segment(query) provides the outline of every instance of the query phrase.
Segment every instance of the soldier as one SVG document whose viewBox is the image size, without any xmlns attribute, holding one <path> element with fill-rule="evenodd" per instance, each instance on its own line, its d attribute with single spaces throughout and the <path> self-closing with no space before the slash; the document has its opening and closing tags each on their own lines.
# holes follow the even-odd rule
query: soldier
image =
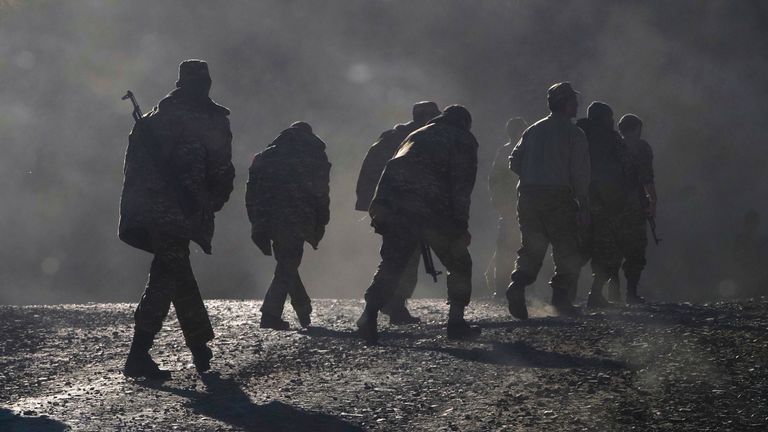
<svg viewBox="0 0 768 432">
<path fill-rule="evenodd" d="M 592 240 L 589 252 L 593 274 L 593 282 L 586 306 L 593 308 L 608 307 L 612 305 L 603 295 L 603 286 L 611 279 L 618 281 L 618 271 L 623 256 L 636 261 L 636 251 L 630 241 L 632 224 L 627 218 L 631 218 L 634 213 L 641 210 L 637 194 L 630 194 L 629 179 L 631 172 L 622 138 L 614 128 L 613 110 L 607 104 L 596 101 L 590 104 L 587 118 L 580 119 L 576 124 L 585 133 L 589 146 L 591 171 L 590 206 L 592 225 Z"/>
<path fill-rule="evenodd" d="M 369 150 L 364 160 L 358 179 L 356 191 L 357 197 L 355 210 L 368 212 L 377 185 L 386 164 L 394 155 L 405 138 L 416 130 L 424 126 L 427 122 L 441 113 L 436 103 L 428 101 L 416 103 L 413 107 L 413 120 L 405 124 L 398 124 L 394 128 L 382 133 L 379 138 Z M 419 323 L 421 320 L 417 317 L 412 316 L 406 306 L 407 299 L 411 298 L 416 286 L 420 255 L 418 250 L 415 250 L 405 269 L 399 286 L 390 302 L 382 308 L 383 313 L 389 315 L 391 324 L 396 325 Z"/>
<path fill-rule="evenodd" d="M 125 159 L 123 188 L 120 206 L 119 238 L 130 245 L 154 254 L 146 289 L 135 312 L 135 332 L 124 371 L 125 376 L 165 379 L 170 377 L 170 373 L 159 368 L 148 353 L 173 302 L 185 340 L 192 353 L 195 366 L 200 373 L 209 370 L 212 353 L 207 344 L 215 336 L 189 261 L 189 240 L 199 244 L 206 254 L 210 254 L 214 227 L 214 214 L 226 203 L 233 188 L 234 170 L 231 160 L 231 135 L 228 118 L 229 110 L 213 102 L 208 96 L 211 84 L 207 63 L 200 60 L 186 60 L 180 64 L 176 88 L 136 124 L 130 135 Z"/>
<path fill-rule="evenodd" d="M 246 208 L 252 226 L 251 239 L 266 256 L 272 255 L 272 249 L 277 263 L 272 281 L 264 299 L 260 327 L 286 331 L 290 324 L 281 318 L 286 298 L 290 294 L 292 305 L 298 317 L 301 327 L 306 328 L 311 324 L 311 301 L 302 282 L 298 270 L 303 256 L 304 242 L 308 243 L 316 250 L 325 233 L 325 228 L 329 221 L 329 175 L 331 166 L 325 152 L 326 144 L 314 134 L 310 125 L 304 122 L 296 122 L 283 132 L 263 151 L 255 156 L 250 167 L 246 193 Z"/>
<path fill-rule="evenodd" d="M 515 217 L 515 179 L 508 165 L 509 157 L 515 145 L 528 125 L 522 117 L 516 117 L 509 120 L 506 125 L 506 130 L 510 141 L 499 148 L 495 157 L 488 180 L 491 199 L 493 205 L 499 216 L 496 249 L 487 270 L 486 278 L 489 282 L 489 287 L 494 293 L 494 298 L 498 301 L 506 301 L 505 293 L 507 288 L 509 276 L 513 270 L 515 242 L 514 238 L 516 234 L 513 229 L 513 221 Z"/>
<path fill-rule="evenodd" d="M 446 108 L 443 113 L 409 136 L 392 159 L 388 162 L 380 180 L 370 210 L 373 228 L 382 236 L 381 263 L 365 295 L 366 303 L 365 310 L 357 323 L 360 335 L 370 344 L 375 344 L 378 338 L 377 323 L 378 312 L 394 295 L 404 270 L 421 242 L 431 247 L 448 271 L 448 294 L 450 309 L 447 330 L 449 339 L 460 339 L 473 337 L 481 333 L 479 328 L 469 326 L 464 319 L 464 311 L 470 300 L 472 261 L 468 249 L 471 239 L 468 229 L 470 198 L 476 177 L 478 144 L 471 132 L 471 115 L 463 106 L 453 105 Z"/>
<path fill-rule="evenodd" d="M 571 297 L 576 288 L 582 262 L 578 234 L 579 226 L 589 226 L 588 197 L 590 178 L 590 166 L 588 146 L 583 132 L 571 122 L 578 110 L 578 94 L 568 82 L 553 85 L 548 90 L 547 96 L 551 114 L 528 128 L 510 156 L 510 169 L 519 176 L 518 189 L 518 218 L 521 234 L 521 246 L 507 293 L 510 313 L 518 319 L 528 319 L 524 288 L 534 282 L 540 270 L 545 253 L 551 242 L 555 271 L 550 283 L 552 290 L 552 304 L 558 313 L 565 315 L 575 315 L 579 311 L 571 304 Z"/>
<path fill-rule="evenodd" d="M 646 223 L 648 218 L 655 218 L 657 198 L 654 180 L 653 159 L 653 152 L 651 147 L 642 137 L 642 120 L 634 114 L 626 114 L 620 120 L 618 126 L 625 143 L 629 162 L 633 170 L 630 180 L 629 200 L 633 200 L 638 203 L 633 207 L 634 211 L 629 211 L 623 220 L 627 246 L 632 252 L 626 256 L 622 267 L 627 281 L 627 296 L 626 300 L 628 304 L 640 304 L 645 303 L 645 299 L 638 294 L 639 279 L 646 263 L 647 233 Z"/>
</svg>

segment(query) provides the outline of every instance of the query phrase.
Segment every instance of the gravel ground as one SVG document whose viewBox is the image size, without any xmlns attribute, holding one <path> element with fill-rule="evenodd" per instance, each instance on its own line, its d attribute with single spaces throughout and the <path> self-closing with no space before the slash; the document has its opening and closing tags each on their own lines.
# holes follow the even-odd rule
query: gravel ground
<svg viewBox="0 0 768 432">
<path fill-rule="evenodd" d="M 659 304 L 592 314 L 572 319 L 547 316 L 546 307 L 535 308 L 536 318 L 522 322 L 511 319 L 502 306 L 478 300 L 470 306 L 468 318 L 484 327 L 481 339 L 469 343 L 446 340 L 443 324 L 448 307 L 439 300 L 413 300 L 412 311 L 426 320 L 422 325 L 384 328 L 380 347 L 366 347 L 353 335 L 354 322 L 364 305 L 358 300 L 318 300 L 314 302 L 316 327 L 303 331 L 280 332 L 258 329 L 258 301 L 207 301 L 218 336 L 214 343 L 214 372 L 196 375 L 174 316 L 170 317 L 152 352 L 157 361 L 173 371 L 173 379 L 160 384 L 126 379 L 119 373 L 130 343 L 133 304 L 102 304 L 39 306 L 0 306 L 0 430 L 164 430 L 347 431 L 499 431 L 525 430 L 768 431 L 768 298 L 737 303 L 691 304 Z M 298 325 L 289 308 L 285 311 L 295 329 Z"/>
</svg>

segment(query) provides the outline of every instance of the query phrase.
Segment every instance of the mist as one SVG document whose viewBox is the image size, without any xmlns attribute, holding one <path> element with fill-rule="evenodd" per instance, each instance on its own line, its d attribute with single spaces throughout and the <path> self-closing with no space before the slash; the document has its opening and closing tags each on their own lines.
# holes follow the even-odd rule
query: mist
<svg viewBox="0 0 768 432">
<path fill-rule="evenodd" d="M 173 88 L 180 61 L 191 57 L 208 60 L 213 80 L 212 99 L 232 110 L 233 160 L 238 174 L 230 201 L 218 215 L 212 257 L 193 248 L 193 267 L 205 298 L 260 298 L 266 290 L 275 264 L 250 242 L 244 203 L 245 184 L 250 159 L 293 121 L 306 120 L 327 144 L 331 163 L 331 222 L 318 252 L 308 247 L 301 273 L 311 297 L 361 298 L 378 264 L 379 236 L 373 233 L 365 213 L 353 211 L 357 175 L 365 153 L 381 132 L 408 119 L 413 102 L 432 99 L 442 106 L 461 103 L 473 113 L 473 131 L 480 144 L 480 166 L 472 205 L 474 296 L 488 295 L 483 274 L 495 246 L 496 216 L 488 198 L 487 175 L 497 148 L 508 140 L 503 129 L 507 118 L 523 115 L 530 123 L 546 115 L 546 90 L 552 83 L 569 80 L 580 93 L 581 114 L 593 99 L 609 103 L 617 115 L 633 112 L 645 120 L 644 135 L 654 149 L 659 203 L 658 226 L 664 241 L 659 247 L 648 245 L 648 265 L 641 282 L 642 294 L 653 300 L 700 301 L 741 295 L 733 280 L 730 248 L 746 209 L 766 214 L 765 101 L 768 97 L 768 4 L 758 1 L 608 1 L 548 2 L 518 1 L 297 1 L 223 2 L 82 0 L 69 2 L 0 0 L 0 233 L 0 303 L 44 303 L 139 300 L 152 256 L 121 243 L 116 236 L 123 158 L 132 121 L 129 104 L 119 98 L 131 88 L 145 113 Z M 421 275 L 417 297 L 445 297 L 444 276 L 437 285 Z M 579 292 L 586 292 L 589 268 L 585 266 Z M 543 285 L 551 272 L 546 265 L 537 283 Z"/>
</svg>

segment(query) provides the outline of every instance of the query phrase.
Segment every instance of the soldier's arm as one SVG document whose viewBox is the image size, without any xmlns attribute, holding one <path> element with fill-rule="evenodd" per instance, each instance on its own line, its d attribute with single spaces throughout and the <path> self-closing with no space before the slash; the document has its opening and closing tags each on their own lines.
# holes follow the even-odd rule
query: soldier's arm
<svg viewBox="0 0 768 432">
<path fill-rule="evenodd" d="M 653 167 L 653 151 L 649 144 L 645 141 L 641 141 L 640 158 L 638 165 L 638 174 L 640 182 L 643 186 L 645 192 L 649 203 L 649 216 L 655 217 L 657 199 L 657 195 L 655 185 L 655 177 Z"/>
<path fill-rule="evenodd" d="M 573 136 L 573 145 L 571 157 L 571 185 L 574 194 L 582 209 L 587 209 L 589 205 L 589 188 L 591 180 L 591 165 L 588 144 L 585 136 L 582 131 L 574 127 Z"/>
<path fill-rule="evenodd" d="M 262 170 L 260 157 L 256 154 L 249 169 L 249 176 L 246 187 L 246 207 L 249 220 L 252 226 L 252 232 L 266 232 L 266 197 L 263 188 L 264 184 L 261 178 Z"/>
<path fill-rule="evenodd" d="M 228 118 L 223 118 L 223 127 L 224 139 L 219 142 L 209 143 L 208 153 L 206 181 L 212 208 L 215 212 L 220 210 L 228 200 L 233 189 L 233 183 L 235 176 L 235 170 L 232 160 L 232 151 L 231 146 L 232 136 Z"/>
<path fill-rule="evenodd" d="M 458 229 L 467 230 L 470 213 L 471 195 L 476 180 L 477 168 L 477 142 L 472 138 L 454 145 L 451 160 L 452 196 L 453 218 L 459 225 Z"/>
<path fill-rule="evenodd" d="M 362 211 L 367 211 L 376 188 L 383 166 L 389 158 L 383 154 L 381 145 L 377 145 L 384 139 L 384 135 L 373 145 L 369 149 L 364 159 L 358 178 L 356 189 L 356 199 L 355 210 Z"/>
<path fill-rule="evenodd" d="M 331 165 L 327 158 L 325 152 L 322 157 L 320 171 L 318 176 L 317 189 L 317 204 L 318 224 L 324 226 L 328 224 L 330 220 L 330 173 Z"/>
<path fill-rule="evenodd" d="M 513 172 L 519 176 L 521 175 L 523 157 L 525 144 L 527 140 L 527 134 L 524 134 L 515 146 L 509 158 L 509 167 Z"/>
</svg>

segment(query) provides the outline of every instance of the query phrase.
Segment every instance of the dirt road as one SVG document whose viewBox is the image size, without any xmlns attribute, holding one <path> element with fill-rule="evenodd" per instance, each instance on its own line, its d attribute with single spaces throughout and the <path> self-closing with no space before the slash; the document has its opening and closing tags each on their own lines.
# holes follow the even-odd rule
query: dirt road
<svg viewBox="0 0 768 432">
<path fill-rule="evenodd" d="M 120 370 L 131 339 L 132 304 L 99 304 L 28 307 L 0 306 L 0 430 L 79 430 L 416 431 L 613 430 L 763 431 L 768 429 L 768 299 L 740 303 L 657 305 L 592 314 L 573 319 L 546 316 L 546 308 L 539 309 L 536 318 L 523 322 L 510 319 L 504 307 L 478 300 L 470 306 L 468 318 L 484 327 L 481 339 L 470 343 L 446 340 L 443 324 L 448 309 L 442 300 L 416 300 L 411 308 L 426 321 L 419 326 L 389 327 L 384 317 L 381 347 L 366 347 L 353 335 L 354 322 L 363 307 L 357 300 L 316 300 L 315 326 L 307 331 L 267 331 L 258 329 L 258 301 L 208 301 L 217 336 L 212 374 L 196 375 L 174 316 L 170 317 L 153 350 L 156 360 L 173 371 L 173 378 L 163 383 L 138 382 L 121 377 Z M 285 314 L 297 329 L 298 325 L 289 307 Z"/>
</svg>

